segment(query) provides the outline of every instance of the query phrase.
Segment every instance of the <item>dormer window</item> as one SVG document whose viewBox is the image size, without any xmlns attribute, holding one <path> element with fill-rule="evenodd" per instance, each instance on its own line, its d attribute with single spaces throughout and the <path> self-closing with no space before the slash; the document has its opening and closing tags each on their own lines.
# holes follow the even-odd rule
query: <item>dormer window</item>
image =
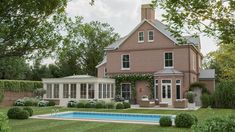
<svg viewBox="0 0 235 132">
<path fill-rule="evenodd" d="M 154 31 L 153 30 L 149 30 L 148 33 L 148 42 L 153 42 L 154 40 Z"/>
<path fill-rule="evenodd" d="M 140 43 L 144 42 L 144 32 L 143 31 L 139 31 L 138 34 L 138 43 Z"/>
<path fill-rule="evenodd" d="M 130 70 L 130 59 L 129 54 L 126 54 L 122 55 L 122 70 Z"/>
</svg>

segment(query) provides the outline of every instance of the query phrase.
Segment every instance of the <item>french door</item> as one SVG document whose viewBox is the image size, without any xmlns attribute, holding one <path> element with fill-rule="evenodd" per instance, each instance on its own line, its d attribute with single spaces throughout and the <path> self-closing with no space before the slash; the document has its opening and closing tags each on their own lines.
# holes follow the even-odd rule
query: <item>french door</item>
<svg viewBox="0 0 235 132">
<path fill-rule="evenodd" d="M 168 102 L 169 105 L 172 105 L 172 89 L 171 80 L 162 80 L 162 86 L 161 90 L 162 102 Z"/>
</svg>

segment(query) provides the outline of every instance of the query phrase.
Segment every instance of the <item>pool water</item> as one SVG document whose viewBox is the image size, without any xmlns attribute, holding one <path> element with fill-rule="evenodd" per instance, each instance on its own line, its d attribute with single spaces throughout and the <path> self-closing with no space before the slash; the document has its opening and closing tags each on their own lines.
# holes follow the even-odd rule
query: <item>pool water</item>
<svg viewBox="0 0 235 132">
<path fill-rule="evenodd" d="M 110 113 L 92 112 L 69 112 L 67 113 L 59 113 L 54 115 L 50 115 L 54 118 L 72 119 L 85 119 L 102 120 L 106 120 L 123 121 L 128 121 L 143 122 L 147 122 L 158 123 L 160 119 L 161 115 L 151 114 L 133 114 L 115 113 Z"/>
</svg>

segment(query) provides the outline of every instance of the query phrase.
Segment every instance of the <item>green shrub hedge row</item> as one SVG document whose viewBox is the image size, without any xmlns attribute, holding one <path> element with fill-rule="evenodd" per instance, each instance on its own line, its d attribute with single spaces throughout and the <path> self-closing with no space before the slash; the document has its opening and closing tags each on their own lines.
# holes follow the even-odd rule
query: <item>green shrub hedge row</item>
<svg viewBox="0 0 235 132">
<path fill-rule="evenodd" d="M 23 109 L 19 107 L 13 107 L 9 109 L 7 113 L 8 118 L 11 119 L 28 119 L 30 115 L 31 117 L 33 115 L 33 111 L 32 108 L 28 107 L 23 108 Z"/>
<path fill-rule="evenodd" d="M 0 80 L 0 90 L 11 91 L 15 92 L 26 91 L 32 91 L 38 88 L 42 88 L 43 86 L 41 81 L 32 81 L 16 80 Z"/>
</svg>

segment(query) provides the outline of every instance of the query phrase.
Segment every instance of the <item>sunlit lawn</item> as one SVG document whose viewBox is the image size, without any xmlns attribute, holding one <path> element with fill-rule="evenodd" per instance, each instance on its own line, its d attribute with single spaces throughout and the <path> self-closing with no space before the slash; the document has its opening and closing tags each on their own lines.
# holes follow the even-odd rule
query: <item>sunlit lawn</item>
<svg viewBox="0 0 235 132">
<path fill-rule="evenodd" d="M 105 132 L 109 131 L 116 132 L 155 132 L 159 131 L 170 132 L 178 132 L 191 131 L 191 129 L 184 129 L 173 127 L 162 127 L 155 125 L 147 125 L 133 124 L 111 123 L 90 122 L 76 121 L 65 121 L 49 120 L 33 119 L 29 119 L 27 120 L 10 120 L 10 125 L 12 129 L 13 132 L 76 132 Z M 235 113 L 235 109 L 200 109 L 196 111 L 181 111 L 159 110 L 142 110 L 138 109 L 118 110 L 93 109 L 64 108 L 58 108 L 60 112 L 65 111 L 83 111 L 110 112 L 133 113 L 137 113 L 160 114 L 177 114 L 181 112 L 186 112 L 194 114 L 198 117 L 199 121 L 202 121 L 210 117 L 217 116 L 226 116 Z M 55 107 L 50 107 L 44 108 L 34 107 L 34 114 L 40 114 L 51 113 L 52 111 Z M 6 113 L 9 108 L 1 107 L 0 112 L 2 112 Z"/>
</svg>

